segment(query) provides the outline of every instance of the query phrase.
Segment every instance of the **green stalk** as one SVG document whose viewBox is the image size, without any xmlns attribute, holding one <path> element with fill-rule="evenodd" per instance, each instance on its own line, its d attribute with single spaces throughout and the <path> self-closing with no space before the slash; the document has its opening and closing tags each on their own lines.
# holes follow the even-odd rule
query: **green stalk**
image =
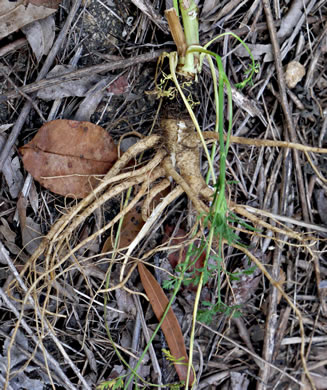
<svg viewBox="0 0 327 390">
<path fill-rule="evenodd" d="M 178 0 L 173 0 L 173 7 L 175 10 L 178 17 L 179 17 L 179 13 Z"/>
<path fill-rule="evenodd" d="M 219 129 L 219 100 L 217 84 L 217 79 L 215 69 L 212 58 L 208 55 L 207 57 L 210 68 L 213 84 L 214 96 L 215 108 L 216 118 L 215 125 L 215 129 L 214 131 L 218 133 Z M 215 141 L 212 146 L 210 158 L 213 166 L 214 158 L 216 153 L 217 145 L 217 141 Z M 209 169 L 206 176 L 206 183 L 209 184 L 211 175 L 211 173 Z M 215 172 L 213 172 L 214 177 L 215 176 Z"/>
<path fill-rule="evenodd" d="M 194 0 L 180 0 L 180 7 L 182 18 L 185 36 L 186 38 L 186 42 L 189 47 L 193 45 L 199 45 L 199 35 L 198 12 L 198 8 Z"/>
<path fill-rule="evenodd" d="M 232 102 L 231 87 L 223 68 L 221 58 L 216 54 L 200 47 L 193 47 L 188 52 L 198 51 L 207 55 L 212 75 L 216 76 L 211 57 L 212 55 L 216 60 L 219 73 L 218 90 L 216 84 L 216 78 L 213 77 L 214 83 L 214 89 L 216 112 L 216 120 L 215 131 L 219 131 L 220 157 L 219 181 L 211 209 L 213 216 L 212 225 L 210 229 L 209 234 L 206 251 L 206 256 L 197 289 L 194 306 L 192 326 L 190 340 L 190 353 L 188 370 L 186 384 L 185 388 L 188 388 L 192 364 L 192 353 L 194 345 L 196 318 L 200 301 L 200 295 L 202 290 L 204 279 L 204 273 L 207 268 L 212 246 L 213 239 L 217 232 L 216 226 L 218 230 L 222 230 L 219 235 L 219 240 L 218 255 L 222 260 L 222 251 L 223 229 L 218 229 L 226 223 L 227 204 L 225 195 L 226 177 L 226 161 L 229 145 L 232 126 Z M 228 121 L 227 138 L 225 144 L 224 137 L 224 87 L 226 85 L 228 101 Z M 220 262 L 218 265 L 218 291 L 220 285 Z M 210 158 L 209 165 L 213 166 L 213 153 Z M 221 303 L 220 293 L 218 292 L 218 302 Z M 211 171 L 213 173 L 213 167 Z"/>
<path fill-rule="evenodd" d="M 218 122 L 219 141 L 220 149 L 220 157 L 219 180 L 219 193 L 215 212 L 219 213 L 222 218 L 224 218 L 226 210 L 225 188 L 226 176 L 226 160 L 229 146 L 232 127 L 232 96 L 230 83 L 224 71 L 221 57 L 210 51 L 200 47 L 194 47 L 187 51 L 192 52 L 197 51 L 206 55 L 214 57 L 216 59 L 219 75 L 218 85 L 218 103 L 216 99 L 216 109 L 218 105 L 218 114 L 216 118 Z M 224 140 L 224 86 L 226 86 L 228 103 L 228 124 L 226 144 Z M 215 91 L 215 98 L 217 98 L 217 94 Z M 210 161 L 212 166 L 213 166 L 212 161 Z"/>
<path fill-rule="evenodd" d="M 180 8 L 183 24 L 187 48 L 195 45 L 199 45 L 199 37 L 198 8 L 194 1 L 195 0 L 180 0 Z M 177 71 L 187 77 L 194 77 L 198 72 L 199 59 L 199 55 L 195 52 L 193 53 L 187 53 L 183 61 L 183 65 Z"/>
<path fill-rule="evenodd" d="M 191 333 L 190 335 L 189 362 L 188 366 L 187 377 L 185 385 L 185 389 L 188 389 L 189 385 L 189 381 L 192 367 L 193 352 L 194 348 L 195 330 L 197 312 L 198 310 L 203 283 L 204 276 L 204 272 L 201 272 L 201 274 L 197 289 L 194 305 L 192 323 Z M 206 251 L 206 257 L 203 266 L 204 270 L 207 267 L 210 253 L 215 229 L 211 228 L 209 234 L 208 245 Z"/>
</svg>

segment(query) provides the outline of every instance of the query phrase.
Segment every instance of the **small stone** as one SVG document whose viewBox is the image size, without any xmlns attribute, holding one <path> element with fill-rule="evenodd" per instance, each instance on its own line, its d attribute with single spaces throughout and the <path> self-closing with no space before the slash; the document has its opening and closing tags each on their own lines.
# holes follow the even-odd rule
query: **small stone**
<svg viewBox="0 0 327 390">
<path fill-rule="evenodd" d="M 301 81 L 306 72 L 305 73 L 305 69 L 303 65 L 296 61 L 291 61 L 287 66 L 285 76 L 286 83 L 289 88 L 294 88 L 297 84 L 300 80 Z"/>
</svg>

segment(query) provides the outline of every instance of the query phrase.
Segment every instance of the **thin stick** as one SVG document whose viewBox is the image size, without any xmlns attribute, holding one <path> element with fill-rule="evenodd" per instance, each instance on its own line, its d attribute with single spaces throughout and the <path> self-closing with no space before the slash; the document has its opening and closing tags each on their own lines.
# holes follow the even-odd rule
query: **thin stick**
<svg viewBox="0 0 327 390">
<path fill-rule="evenodd" d="M 327 233 L 327 228 L 320 226 L 312 224 L 307 223 L 293 218 L 275 214 L 261 209 L 257 209 L 251 206 L 245 205 L 237 205 L 237 209 L 239 213 L 241 207 L 242 208 L 248 210 L 256 214 L 280 221 L 304 227 L 309 230 L 313 230 L 322 232 Z M 312 238 L 307 238 L 307 240 L 311 239 Z M 285 233 L 287 231 L 284 231 L 284 235 Z"/>
<path fill-rule="evenodd" d="M 279 234 L 283 234 L 293 238 L 301 242 L 303 240 L 302 239 L 301 235 L 291 230 L 281 229 L 274 226 L 264 221 L 260 218 L 258 218 L 247 211 L 246 211 L 245 207 L 247 207 L 248 206 L 235 205 L 231 202 L 230 201 L 230 206 L 233 212 L 235 212 L 250 220 L 253 223 Z"/>
<path fill-rule="evenodd" d="M 79 79 L 83 77 L 87 77 L 91 74 L 96 74 L 121 69 L 125 69 L 137 64 L 148 62 L 157 58 L 163 53 L 163 50 L 159 50 L 129 58 L 98 65 L 90 66 L 57 76 L 55 76 L 44 79 L 45 76 L 48 71 L 41 77 L 38 77 L 36 82 L 20 87 L 19 91 L 13 90 L 4 95 L 0 95 L 0 102 L 6 101 L 10 99 L 19 97 L 21 93 L 32 93 L 45 88 L 62 84 L 68 81 Z"/>
<path fill-rule="evenodd" d="M 23 324 L 27 324 L 23 318 L 24 309 L 24 305 L 29 301 L 34 308 L 35 308 L 39 318 L 42 319 L 36 303 L 31 296 L 26 286 L 17 271 L 15 267 L 1 242 L 0 243 L 0 248 L 3 255 L 9 267 L 13 273 L 18 282 L 20 286 L 26 294 L 25 301 L 22 305 L 20 314 L 15 307 L 14 313 L 18 319 L 15 325 L 14 331 L 8 348 L 8 359 L 7 382 L 9 378 L 10 363 L 10 352 L 14 342 L 16 333 L 21 323 L 26 331 L 30 334 L 27 327 Z M 62 354 L 64 358 L 81 381 L 86 389 L 92 390 L 91 389 L 83 377 L 78 369 L 75 365 L 71 360 L 59 341 L 54 332 L 51 326 L 50 327 L 46 322 L 45 327 L 49 334 Z M 32 333 L 35 344 L 40 346 L 45 357 L 47 359 L 57 367 L 58 365 L 54 359 L 47 352 L 42 342 L 36 338 L 36 337 L 33 331 Z M 60 375 L 64 378 L 65 383 L 70 383 L 69 379 L 59 370 Z M 8 298 L 8 303 L 13 306 Z M 71 383 L 72 389 L 76 389 Z M 49 376 L 50 381 L 52 376 Z M 1 288 L 0 292 L 2 292 Z"/>
<path fill-rule="evenodd" d="M 285 117 L 288 134 L 292 142 L 296 142 L 297 140 L 296 132 L 293 123 L 289 105 L 287 99 L 286 87 L 281 57 L 280 48 L 277 36 L 276 29 L 274 22 L 269 0 L 263 0 L 263 5 L 266 17 L 274 55 L 277 77 L 279 86 L 282 109 Z M 308 223 L 309 217 L 308 206 L 305 191 L 304 183 L 299 156 L 296 150 L 294 150 L 293 155 L 295 162 L 296 171 L 303 216 L 304 220 Z"/>
<path fill-rule="evenodd" d="M 252 260 L 269 281 L 281 294 L 296 314 L 299 322 L 301 341 L 300 354 L 304 372 L 310 383 L 313 389 L 316 389 L 312 378 L 308 370 L 305 354 L 305 335 L 302 314 L 296 306 L 284 291 L 280 284 L 274 279 L 266 269 L 264 265 L 248 250 L 246 248 L 235 243 L 230 243 L 230 245 L 242 252 Z"/>
<path fill-rule="evenodd" d="M 207 325 L 203 323 L 199 322 L 198 323 L 198 324 L 215 334 L 226 340 L 237 347 L 237 348 L 242 350 L 249 354 L 249 355 L 253 357 L 253 359 L 268 365 L 273 369 L 274 369 L 284 375 L 291 380 L 296 383 L 300 386 L 303 387 L 304 385 L 295 378 L 290 375 L 285 371 L 284 371 L 277 366 L 276 366 L 271 363 L 267 362 L 261 357 L 242 345 L 238 343 L 234 340 L 223 334 L 218 331 L 211 328 Z"/>
<path fill-rule="evenodd" d="M 244 144 L 259 147 L 280 147 L 293 149 L 305 152 L 311 152 L 316 153 L 327 154 L 327 148 L 311 147 L 313 146 L 304 145 L 297 143 L 285 141 L 271 140 L 259 139 L 231 136 L 230 141 L 231 143 Z M 219 139 L 219 135 L 216 133 L 211 131 L 202 132 L 204 139 Z"/>
</svg>

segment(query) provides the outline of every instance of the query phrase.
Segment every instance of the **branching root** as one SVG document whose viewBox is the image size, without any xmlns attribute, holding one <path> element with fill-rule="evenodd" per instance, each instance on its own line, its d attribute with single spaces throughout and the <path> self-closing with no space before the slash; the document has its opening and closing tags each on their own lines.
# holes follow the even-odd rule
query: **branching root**
<svg viewBox="0 0 327 390">
<path fill-rule="evenodd" d="M 71 263 L 76 257 L 76 252 L 112 227 L 132 209 L 143 197 L 142 216 L 145 223 L 126 251 L 121 257 L 123 261 L 120 272 L 119 283 L 107 289 L 100 288 L 98 292 L 112 291 L 118 288 L 124 288 L 138 262 L 129 265 L 136 248 L 154 227 L 165 209 L 182 194 L 186 194 L 200 217 L 210 212 L 209 203 L 213 198 L 213 191 L 206 184 L 200 171 L 200 142 L 191 121 L 187 119 L 166 119 L 161 122 L 163 136 L 151 135 L 140 140 L 123 154 L 96 188 L 90 194 L 56 222 L 41 244 L 23 268 L 20 275 L 30 282 L 28 289 L 24 291 L 23 308 L 31 297 L 36 297 L 36 292 L 46 288 L 46 298 L 41 309 L 37 303 L 36 311 L 40 310 L 44 316 L 47 312 L 46 304 L 49 300 L 51 288 L 55 285 L 57 276 L 77 265 Z M 108 223 L 96 232 L 71 248 L 70 242 L 78 227 L 97 209 L 110 200 L 122 194 L 130 188 L 134 188 L 133 197 L 125 207 Z M 237 205 L 230 201 L 227 205 L 231 211 L 247 219 L 255 227 L 261 227 L 282 236 L 287 236 L 301 242 L 305 241 L 300 234 L 286 227 L 280 228 L 271 225 L 247 211 L 245 206 Z M 233 247 L 247 255 L 264 274 L 273 286 L 279 290 L 282 295 L 298 316 L 302 338 L 301 355 L 304 370 L 308 374 L 305 358 L 303 322 L 300 312 L 280 286 L 270 275 L 262 264 L 245 248 L 232 242 Z M 296 149 L 305 152 L 327 153 L 327 149 L 309 147 L 287 142 L 263 140 L 251 140 L 240 137 L 231 137 L 231 142 L 255 146 L 284 147 Z M 153 158 L 138 169 L 129 168 L 128 163 L 142 153 L 156 148 Z M 150 211 L 153 199 L 171 185 L 173 189 Z M 206 140 L 218 140 L 218 134 L 204 131 L 203 135 Z M 39 259 L 44 262 L 43 273 L 36 271 L 40 268 Z M 18 281 L 13 286 L 19 290 Z M 45 325 L 41 324 L 41 334 Z"/>
</svg>

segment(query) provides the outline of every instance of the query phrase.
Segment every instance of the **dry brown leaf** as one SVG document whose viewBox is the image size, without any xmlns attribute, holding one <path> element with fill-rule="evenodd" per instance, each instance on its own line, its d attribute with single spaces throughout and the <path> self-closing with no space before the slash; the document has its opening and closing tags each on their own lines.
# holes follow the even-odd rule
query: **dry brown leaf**
<svg viewBox="0 0 327 390">
<path fill-rule="evenodd" d="M 175 368 L 180 380 L 182 381 L 186 381 L 188 366 L 187 368 L 188 361 L 188 357 L 181 328 L 175 315 L 171 307 L 170 308 L 161 326 L 163 332 L 165 336 L 170 352 L 174 357 L 176 359 L 181 359 L 179 364 L 175 363 Z M 169 302 L 164 292 L 154 277 L 142 263 L 138 263 L 138 268 L 143 286 L 151 304 L 153 310 L 159 322 L 160 321 Z M 191 370 L 190 384 L 192 384 L 194 380 L 193 372 Z"/>
<path fill-rule="evenodd" d="M 119 76 L 116 80 L 111 83 L 110 84 L 107 89 L 108 92 L 115 95 L 119 95 L 127 92 L 129 87 L 129 83 L 128 82 L 127 77 L 124 73 L 123 75 Z"/>
<path fill-rule="evenodd" d="M 141 229 L 144 224 L 141 214 L 140 205 L 141 207 L 142 202 L 139 202 L 134 209 L 127 213 L 124 217 L 121 229 L 120 238 L 119 244 L 117 249 L 125 248 L 129 246 Z M 106 253 L 113 249 L 112 242 L 112 238 L 110 235 L 106 240 L 104 244 L 102 249 L 102 253 Z"/>
<path fill-rule="evenodd" d="M 102 175 L 107 173 L 117 159 L 117 149 L 111 136 L 101 127 L 88 122 L 81 122 L 70 120 L 54 120 L 42 126 L 31 142 L 19 149 L 23 156 L 23 161 L 25 169 L 38 181 L 45 187 L 54 192 L 64 196 L 83 198 L 95 188 L 99 182 L 94 175 Z"/>
<path fill-rule="evenodd" d="M 18 30 L 24 26 L 36 20 L 43 19 L 55 12 L 61 0 L 36 0 L 30 1 L 27 5 L 25 0 L 20 0 L 13 2 L 6 0 L 0 0 L 0 39 Z"/>
</svg>

